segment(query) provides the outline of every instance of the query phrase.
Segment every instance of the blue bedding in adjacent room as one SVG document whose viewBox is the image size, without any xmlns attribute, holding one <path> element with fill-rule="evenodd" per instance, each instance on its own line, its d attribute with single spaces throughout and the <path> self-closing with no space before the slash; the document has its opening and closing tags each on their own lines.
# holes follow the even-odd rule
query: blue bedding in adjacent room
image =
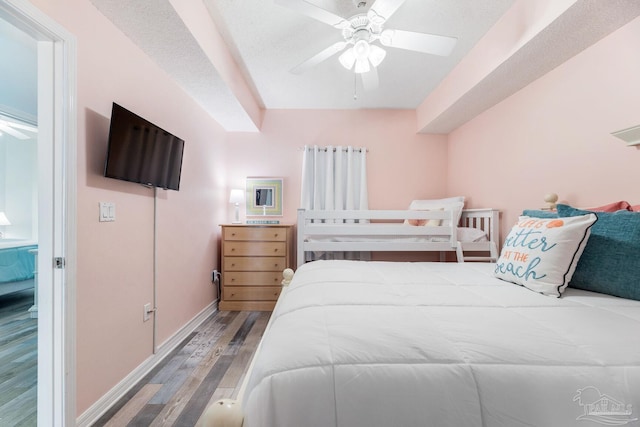
<svg viewBox="0 0 640 427">
<path fill-rule="evenodd" d="M 38 245 L 29 245 L 16 247 L 0 249 L 0 284 L 31 279 L 34 277 L 35 263 L 35 258 L 34 254 L 29 252 L 30 250 L 37 249 Z"/>
</svg>

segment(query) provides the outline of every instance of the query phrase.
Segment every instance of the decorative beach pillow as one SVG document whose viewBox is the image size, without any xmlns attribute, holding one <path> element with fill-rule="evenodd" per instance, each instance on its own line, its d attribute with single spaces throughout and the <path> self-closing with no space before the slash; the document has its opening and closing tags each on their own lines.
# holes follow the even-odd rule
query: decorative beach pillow
<svg viewBox="0 0 640 427">
<path fill-rule="evenodd" d="M 536 218 L 525 216 L 521 216 L 508 235 L 505 241 L 499 258 L 496 264 L 494 275 L 501 279 L 524 286 L 534 291 L 547 295 L 559 297 L 568 285 L 574 272 L 579 259 L 589 238 L 591 228 L 597 219 L 596 214 L 587 214 L 582 216 L 567 218 Z"/>
<path fill-rule="evenodd" d="M 447 198 L 439 199 L 417 200 L 413 200 L 409 206 L 409 210 L 453 210 L 453 217 L 456 221 L 456 225 L 459 222 L 464 204 L 465 196 L 458 196 Z M 442 224 L 443 225 L 448 226 L 450 222 L 449 220 L 443 220 Z M 442 225 L 438 224 L 423 224 L 425 225 Z"/>
<path fill-rule="evenodd" d="M 640 213 L 621 210 L 613 213 L 597 212 L 598 220 L 591 230 L 591 235 L 569 286 L 575 288 L 592 291 L 635 300 L 640 300 Z M 561 217 L 573 217 L 577 215 L 583 215 L 588 212 L 565 205 L 558 205 L 558 212 Z"/>
</svg>

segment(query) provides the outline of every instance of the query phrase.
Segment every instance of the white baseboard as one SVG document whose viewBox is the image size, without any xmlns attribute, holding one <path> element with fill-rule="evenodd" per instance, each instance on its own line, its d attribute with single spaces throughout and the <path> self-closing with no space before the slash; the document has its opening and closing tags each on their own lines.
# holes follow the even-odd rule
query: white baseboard
<svg viewBox="0 0 640 427">
<path fill-rule="evenodd" d="M 211 315 L 217 311 L 217 304 L 217 299 L 199 313 L 159 347 L 156 352 L 130 373 L 97 401 L 76 419 L 76 427 L 89 427 L 94 423 L 115 404 L 133 387 L 181 343 L 186 338 Z"/>
</svg>

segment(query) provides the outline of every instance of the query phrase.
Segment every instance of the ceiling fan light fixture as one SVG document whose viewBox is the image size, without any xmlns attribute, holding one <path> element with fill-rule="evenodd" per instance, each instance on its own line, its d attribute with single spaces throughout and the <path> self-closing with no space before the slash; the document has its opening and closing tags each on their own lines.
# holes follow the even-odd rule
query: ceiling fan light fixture
<svg viewBox="0 0 640 427">
<path fill-rule="evenodd" d="M 348 70 L 352 69 L 356 61 L 356 57 L 354 51 L 353 53 L 353 48 L 350 48 L 345 51 L 339 56 L 339 61 L 343 67 L 344 67 Z"/>
<path fill-rule="evenodd" d="M 451 54 L 457 39 L 452 37 L 395 29 L 384 29 L 387 21 L 407 0 L 351 0 L 362 12 L 346 19 L 314 3 L 319 3 L 312 0 L 274 0 L 278 3 L 340 30 L 344 41 L 334 43 L 291 70 L 295 74 L 299 74 L 339 53 L 339 61 L 343 67 L 361 75 L 364 87 L 368 90 L 378 87 L 378 67 L 386 56 L 386 50 L 379 45 L 434 55 L 447 56 Z M 1 129 L 7 133 L 14 129 Z"/>
<path fill-rule="evenodd" d="M 378 46 L 374 45 L 370 45 L 370 50 L 369 59 L 374 67 L 378 67 L 380 64 L 384 59 L 386 55 L 386 51 Z"/>
<path fill-rule="evenodd" d="M 365 73 L 370 71 L 369 59 L 357 59 L 355 63 L 355 73 L 360 74 Z"/>
<path fill-rule="evenodd" d="M 355 43 L 353 49 L 355 56 L 355 58 L 360 61 L 362 60 L 366 60 L 368 58 L 371 51 L 371 47 L 369 43 L 365 40 L 360 40 Z"/>
</svg>

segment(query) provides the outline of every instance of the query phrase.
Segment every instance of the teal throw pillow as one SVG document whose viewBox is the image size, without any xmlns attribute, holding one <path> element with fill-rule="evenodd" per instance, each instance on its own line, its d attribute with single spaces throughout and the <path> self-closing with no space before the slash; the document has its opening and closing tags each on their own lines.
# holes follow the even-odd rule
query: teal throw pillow
<svg viewBox="0 0 640 427">
<path fill-rule="evenodd" d="M 602 293 L 634 300 L 640 300 L 640 213 L 628 211 L 618 211 L 616 212 L 594 212 L 598 217 L 597 222 L 591 227 L 591 235 L 589 239 L 570 282 L 569 287 Z M 557 208 L 560 217 L 569 217 L 583 215 L 590 212 L 559 204 Z"/>
<path fill-rule="evenodd" d="M 558 213 L 555 211 L 545 210 L 541 210 L 527 209 L 523 211 L 522 215 L 525 216 L 536 218 L 558 218 Z"/>
</svg>

